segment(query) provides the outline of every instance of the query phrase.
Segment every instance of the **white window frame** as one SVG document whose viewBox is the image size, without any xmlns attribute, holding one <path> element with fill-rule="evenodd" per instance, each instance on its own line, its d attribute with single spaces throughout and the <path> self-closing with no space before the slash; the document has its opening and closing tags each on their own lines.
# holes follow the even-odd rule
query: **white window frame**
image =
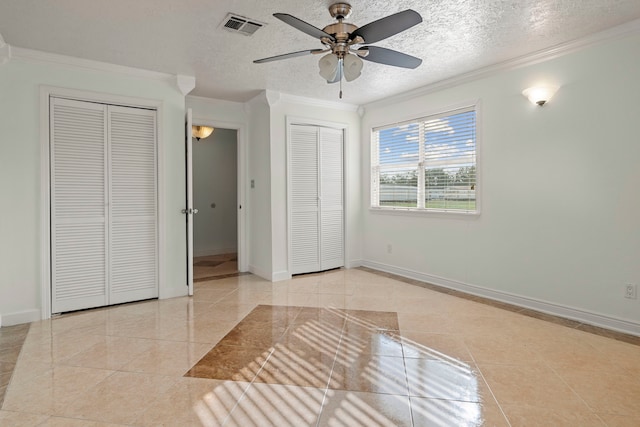
<svg viewBox="0 0 640 427">
<path fill-rule="evenodd" d="M 375 213 L 410 215 L 428 215 L 454 217 L 476 217 L 480 215 L 482 203 L 481 154 L 481 106 L 479 100 L 474 100 L 427 113 L 410 119 L 372 126 L 370 136 L 370 212 Z M 475 111 L 475 158 L 476 176 L 475 191 L 476 201 L 475 210 L 444 209 L 424 208 L 424 193 L 425 189 L 424 180 L 425 169 L 420 160 L 417 168 L 418 174 L 417 207 L 379 206 L 379 188 L 377 182 L 379 178 L 380 167 L 378 163 L 379 149 L 375 132 L 411 123 L 418 123 L 454 115 L 466 111 Z M 420 126 L 419 160 L 424 159 L 424 142 L 423 127 Z"/>
</svg>

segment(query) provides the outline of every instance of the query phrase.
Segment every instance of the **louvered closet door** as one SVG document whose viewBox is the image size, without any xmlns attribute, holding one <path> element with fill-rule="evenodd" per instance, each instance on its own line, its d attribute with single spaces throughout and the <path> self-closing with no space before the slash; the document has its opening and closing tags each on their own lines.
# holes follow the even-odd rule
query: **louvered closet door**
<svg viewBox="0 0 640 427">
<path fill-rule="evenodd" d="M 315 272 L 344 266 L 343 171 L 343 134 L 341 130 L 313 126 L 291 125 L 290 130 L 290 147 L 291 229 L 290 233 L 291 245 L 292 274 Z"/>
<path fill-rule="evenodd" d="M 291 215 L 291 223 L 290 227 L 292 274 L 319 271 L 321 267 L 320 263 L 319 232 L 318 185 L 318 128 L 309 126 L 292 125 L 290 129 L 290 151 Z"/>
<path fill-rule="evenodd" d="M 108 279 L 106 263 L 107 259 L 106 158 L 106 105 L 59 99 L 53 98 L 50 103 L 51 213 L 52 313 L 106 305 L 108 300 L 106 288 Z"/>
<path fill-rule="evenodd" d="M 56 313 L 158 297 L 157 261 L 156 111 L 53 98 L 50 105 L 52 305 L 52 312 Z"/>
<path fill-rule="evenodd" d="M 156 137 L 156 111 L 113 106 L 109 106 L 108 113 L 109 118 L 110 190 L 110 293 L 109 303 L 113 304 L 157 297 L 158 293 L 157 262 Z"/>
<path fill-rule="evenodd" d="M 320 215 L 321 257 L 321 270 L 325 270 L 344 266 L 344 247 L 343 238 L 344 234 L 343 197 L 343 132 L 339 130 L 326 128 L 319 128 L 320 166 Z"/>
</svg>

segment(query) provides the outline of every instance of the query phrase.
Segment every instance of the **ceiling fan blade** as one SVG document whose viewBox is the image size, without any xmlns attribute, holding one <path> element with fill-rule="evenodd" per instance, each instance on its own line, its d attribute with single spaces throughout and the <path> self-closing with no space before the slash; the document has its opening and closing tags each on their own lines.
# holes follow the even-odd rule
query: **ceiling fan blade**
<svg viewBox="0 0 640 427">
<path fill-rule="evenodd" d="M 295 17 L 289 14 L 283 13 L 276 13 L 272 15 L 277 18 L 295 28 L 315 38 L 320 39 L 324 37 L 328 38 L 333 41 L 335 41 L 335 37 L 310 24 Z"/>
<path fill-rule="evenodd" d="M 350 36 L 351 41 L 357 36 L 361 36 L 366 44 L 374 43 L 382 40 L 406 30 L 413 26 L 422 22 L 422 16 L 414 10 L 408 9 L 407 10 L 385 17 L 365 25 L 355 30 Z"/>
<path fill-rule="evenodd" d="M 255 63 L 263 63 L 281 60 L 295 57 L 324 52 L 324 49 L 309 49 L 311 50 L 306 50 L 288 53 L 256 60 L 252 61 Z"/>
<path fill-rule="evenodd" d="M 368 51 L 367 56 L 361 56 L 362 59 L 382 64 L 405 68 L 415 69 L 422 63 L 422 59 L 390 49 L 374 46 L 365 46 L 358 49 L 359 52 Z"/>
</svg>

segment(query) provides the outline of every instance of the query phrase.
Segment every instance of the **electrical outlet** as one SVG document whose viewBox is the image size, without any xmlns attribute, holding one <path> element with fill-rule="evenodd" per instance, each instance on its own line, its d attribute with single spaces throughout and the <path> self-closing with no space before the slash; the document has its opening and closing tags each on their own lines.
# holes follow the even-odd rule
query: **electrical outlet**
<svg viewBox="0 0 640 427">
<path fill-rule="evenodd" d="M 637 289 L 636 285 L 632 284 L 627 284 L 625 287 L 625 298 L 632 299 L 636 299 L 637 297 Z"/>
<path fill-rule="evenodd" d="M 387 244 L 387 253 L 391 254 L 393 249 L 392 245 L 391 244 Z"/>
</svg>

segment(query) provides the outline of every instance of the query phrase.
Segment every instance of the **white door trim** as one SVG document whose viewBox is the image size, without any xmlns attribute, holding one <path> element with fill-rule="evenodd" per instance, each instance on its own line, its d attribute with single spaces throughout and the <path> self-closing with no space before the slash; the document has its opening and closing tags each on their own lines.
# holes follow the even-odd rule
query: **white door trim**
<svg viewBox="0 0 640 427">
<path fill-rule="evenodd" d="M 237 205 L 242 208 L 237 210 L 237 221 L 238 227 L 237 231 L 238 271 L 243 272 L 248 271 L 248 249 L 247 240 L 248 236 L 246 222 L 248 206 L 246 196 L 246 186 L 248 182 L 248 170 L 247 166 L 248 162 L 247 158 L 248 154 L 247 146 L 248 142 L 248 128 L 246 124 L 242 122 L 223 121 L 215 119 L 193 116 L 191 122 L 195 125 L 201 125 L 210 126 L 216 128 L 236 130 L 237 134 Z"/>
<path fill-rule="evenodd" d="M 49 122 L 50 118 L 49 105 L 49 97 L 58 97 L 77 100 L 152 109 L 157 110 L 157 159 L 158 211 L 158 290 L 160 295 L 165 285 L 164 263 L 165 243 L 165 216 L 163 211 L 165 187 L 164 177 L 163 120 L 163 105 L 162 101 L 150 99 L 131 97 L 88 91 L 42 85 L 40 89 L 40 120 L 41 164 L 40 176 L 41 192 L 41 204 L 40 208 L 41 216 L 40 230 L 41 250 L 41 275 L 41 316 L 43 320 L 51 317 L 51 266 L 50 259 L 51 255 L 50 228 L 51 213 L 50 208 L 50 133 Z"/>
<path fill-rule="evenodd" d="M 193 189 L 193 155 L 192 128 L 193 122 L 192 117 L 192 108 L 186 108 L 185 139 L 186 163 L 186 207 L 183 212 L 186 218 L 187 262 L 187 278 L 188 296 L 193 296 L 193 262 L 194 234 Z"/>
<path fill-rule="evenodd" d="M 287 222 L 286 226 L 287 238 L 287 244 L 288 276 L 291 277 L 292 267 L 291 232 L 291 169 L 290 158 L 291 160 L 290 145 L 291 137 L 290 133 L 292 125 L 308 125 L 331 128 L 343 131 L 343 218 L 343 264 L 347 267 L 347 237 L 349 234 L 347 217 L 348 203 L 348 197 L 347 172 L 349 163 L 347 146 L 349 125 L 347 123 L 326 121 L 296 116 L 286 116 L 286 166 L 287 198 Z"/>
</svg>

